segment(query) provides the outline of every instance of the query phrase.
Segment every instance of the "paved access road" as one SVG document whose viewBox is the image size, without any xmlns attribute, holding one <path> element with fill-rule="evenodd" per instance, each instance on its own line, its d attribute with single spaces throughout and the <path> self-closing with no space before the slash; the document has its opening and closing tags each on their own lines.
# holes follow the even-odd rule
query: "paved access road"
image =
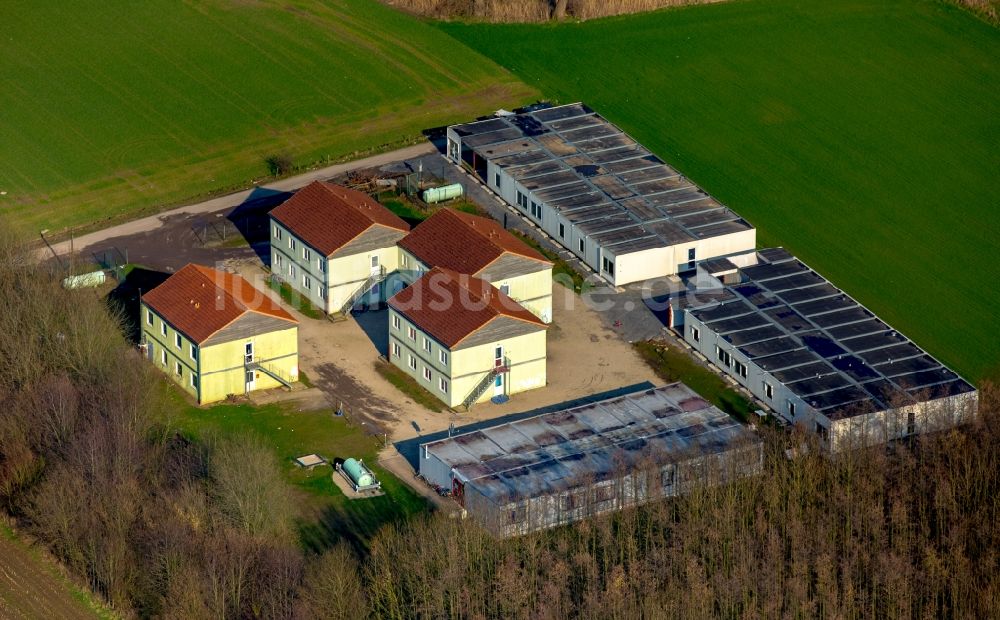
<svg viewBox="0 0 1000 620">
<path fill-rule="evenodd" d="M 244 203 L 256 189 L 255 187 L 246 190 L 169 210 L 154 215 L 131 221 L 78 237 L 72 240 L 72 250 L 78 252 L 111 239 L 155 230 L 161 227 L 167 219 L 181 214 L 191 215 L 215 213 Z M 267 184 L 267 188 L 276 192 L 284 192 L 296 190 L 315 180 L 325 180 L 352 170 L 374 167 L 379 167 L 392 162 L 418 157 L 425 154 L 436 152 L 434 145 L 428 141 L 413 146 L 372 156 L 367 158 L 321 168 L 299 175 L 275 181 Z M 69 253 L 71 249 L 71 241 L 65 241 L 53 245 L 54 251 L 60 255 Z M 39 250 L 39 259 L 43 260 L 51 257 L 51 252 L 45 247 Z"/>
</svg>

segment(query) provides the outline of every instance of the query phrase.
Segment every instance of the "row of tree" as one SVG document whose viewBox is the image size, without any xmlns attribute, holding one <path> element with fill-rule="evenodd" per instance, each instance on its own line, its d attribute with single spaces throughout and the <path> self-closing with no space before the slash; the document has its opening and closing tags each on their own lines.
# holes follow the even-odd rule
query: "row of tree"
<svg viewBox="0 0 1000 620">
<path fill-rule="evenodd" d="M 660 617 L 997 617 L 1000 613 L 1000 430 L 1000 392 L 990 384 L 982 385 L 980 417 L 971 425 L 894 446 L 854 452 L 831 459 L 812 450 L 791 461 L 786 457 L 787 435 L 765 433 L 763 474 L 718 487 L 700 487 L 690 494 L 518 538 L 496 540 L 473 522 L 431 515 L 382 529 L 360 555 L 343 543 L 318 556 L 305 553 L 294 532 L 295 515 L 273 453 L 251 435 L 198 443 L 175 434 L 164 421 L 157 380 L 123 339 L 119 320 L 93 292 L 63 291 L 52 274 L 28 260 L 10 234 L 0 241 L 0 500 L 8 512 L 46 544 L 71 571 L 127 616 L 195 618 L 467 617 L 471 618 Z"/>
<path fill-rule="evenodd" d="M 389 4 L 418 15 L 440 19 L 468 19 L 500 23 L 539 22 L 569 18 L 582 20 L 649 11 L 668 7 L 717 2 L 722 0 L 391 0 Z"/>
</svg>

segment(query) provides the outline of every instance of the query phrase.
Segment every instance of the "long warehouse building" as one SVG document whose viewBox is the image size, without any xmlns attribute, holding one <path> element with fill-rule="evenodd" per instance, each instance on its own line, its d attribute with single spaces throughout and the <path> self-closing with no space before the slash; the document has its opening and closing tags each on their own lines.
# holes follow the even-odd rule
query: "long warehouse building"
<svg viewBox="0 0 1000 620">
<path fill-rule="evenodd" d="M 418 471 L 428 482 L 451 490 L 472 517 L 498 536 L 518 535 L 567 523 L 665 497 L 682 494 L 698 486 L 716 484 L 759 473 L 763 459 L 762 443 L 755 433 L 700 397 L 680 382 L 669 385 L 526 418 L 421 445 Z"/>
<path fill-rule="evenodd" d="M 818 434 L 825 447 L 833 451 L 888 442 L 914 434 L 947 428 L 975 416 L 979 399 L 975 387 L 781 247 L 772 248 L 729 259 L 709 261 L 699 266 L 698 287 L 709 292 L 704 303 L 687 303 L 683 310 L 684 340 L 788 422 L 801 425 Z M 688 296 L 697 299 L 697 292 Z"/>
<path fill-rule="evenodd" d="M 757 233 L 751 224 L 728 209 L 607 120 L 582 103 L 502 114 L 488 119 L 447 128 L 447 157 L 475 173 L 485 185 L 615 286 L 694 271 L 698 261 L 753 250 Z"/>
</svg>

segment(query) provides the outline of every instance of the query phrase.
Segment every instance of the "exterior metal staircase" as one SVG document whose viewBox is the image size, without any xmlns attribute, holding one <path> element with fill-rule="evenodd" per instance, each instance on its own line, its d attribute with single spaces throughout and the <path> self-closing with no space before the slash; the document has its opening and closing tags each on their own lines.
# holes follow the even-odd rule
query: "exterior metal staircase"
<svg viewBox="0 0 1000 620">
<path fill-rule="evenodd" d="M 509 372 L 510 368 L 509 358 L 505 357 L 495 365 L 472 391 L 463 403 L 467 411 L 471 409 L 472 405 L 485 393 L 494 382 L 497 375 L 504 373 Z"/>
<path fill-rule="evenodd" d="M 384 281 L 387 274 L 384 266 L 379 266 L 378 270 L 372 273 L 347 300 L 340 310 L 342 314 L 346 315 L 355 304 L 376 285 Z"/>
<path fill-rule="evenodd" d="M 277 381 L 287 388 L 292 389 L 292 385 L 290 381 L 282 376 L 275 370 L 254 361 L 245 361 L 244 366 L 246 371 L 259 371 L 269 376 Z"/>
</svg>

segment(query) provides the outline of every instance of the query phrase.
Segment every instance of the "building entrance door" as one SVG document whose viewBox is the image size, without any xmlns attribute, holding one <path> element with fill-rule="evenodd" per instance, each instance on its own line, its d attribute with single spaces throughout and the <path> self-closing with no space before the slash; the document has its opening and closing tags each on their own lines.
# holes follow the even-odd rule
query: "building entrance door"
<svg viewBox="0 0 1000 620">
<path fill-rule="evenodd" d="M 256 372 L 252 369 L 246 369 L 245 374 L 245 391 L 248 392 L 252 391 L 255 387 L 256 379 Z M 247 342 L 245 345 L 245 351 L 244 358 L 245 366 L 252 364 L 254 361 L 254 347 L 253 342 Z"/>
</svg>

